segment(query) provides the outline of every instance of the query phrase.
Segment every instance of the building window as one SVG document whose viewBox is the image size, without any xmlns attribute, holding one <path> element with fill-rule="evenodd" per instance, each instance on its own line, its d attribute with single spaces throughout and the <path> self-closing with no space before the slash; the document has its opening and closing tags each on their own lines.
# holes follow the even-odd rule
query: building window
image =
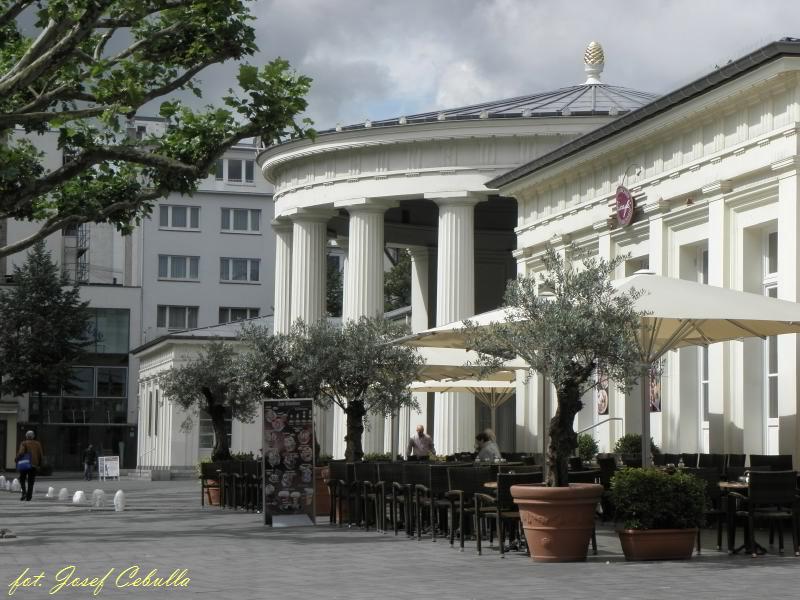
<svg viewBox="0 0 800 600">
<path fill-rule="evenodd" d="M 157 305 L 157 327 L 162 328 L 167 328 L 171 330 L 180 330 L 197 328 L 199 308 L 198 306 L 179 306 Z"/>
<path fill-rule="evenodd" d="M 221 229 L 226 232 L 249 233 L 255 233 L 260 231 L 260 224 L 261 210 L 257 209 L 239 209 L 223 208 L 221 211 Z"/>
<path fill-rule="evenodd" d="M 778 336 L 769 336 L 764 343 L 766 354 L 766 388 L 767 396 L 766 400 L 768 419 L 778 419 Z M 765 294 L 772 298 L 777 298 L 778 289 L 775 284 L 765 288 Z"/>
<path fill-rule="evenodd" d="M 153 392 L 149 390 L 148 397 L 148 410 L 147 437 L 152 436 L 153 430 L 153 415 L 152 411 L 153 401 Z"/>
<path fill-rule="evenodd" d="M 248 183 L 254 183 L 254 160 L 244 160 L 245 170 L 245 181 Z"/>
<path fill-rule="evenodd" d="M 97 388 L 97 397 L 126 397 L 127 375 L 127 368 L 105 367 L 98 367 L 96 372 Z"/>
<path fill-rule="evenodd" d="M 71 378 L 68 384 L 64 386 L 62 394 L 65 396 L 78 397 L 89 397 L 94 396 L 95 386 L 95 371 L 93 367 L 75 367 L 71 369 Z"/>
<path fill-rule="evenodd" d="M 218 181 L 225 181 L 233 183 L 254 183 L 255 161 L 248 159 L 244 160 L 240 159 L 218 159 L 215 168 L 215 179 Z"/>
<path fill-rule="evenodd" d="M 85 348 L 89 352 L 100 354 L 127 354 L 129 350 L 129 309 L 116 309 L 94 308 L 89 309 L 91 315 L 87 329 L 87 338 L 91 343 Z"/>
<path fill-rule="evenodd" d="M 259 282 L 260 259 L 236 258 L 220 258 L 220 280 L 227 282 Z"/>
<path fill-rule="evenodd" d="M 156 389 L 155 395 L 154 414 L 155 412 L 154 421 L 154 435 L 158 437 L 159 415 L 159 391 L 160 390 Z"/>
<path fill-rule="evenodd" d="M 227 162 L 227 180 L 230 182 L 242 182 L 242 160 L 230 160 L 230 158 Z"/>
<path fill-rule="evenodd" d="M 199 280 L 199 257 L 192 256 L 159 255 L 158 274 L 158 279 L 183 280 L 190 280 L 195 281 Z"/>
<path fill-rule="evenodd" d="M 260 312 L 260 308 L 228 307 L 219 307 L 219 323 L 221 324 L 259 317 Z"/>
<path fill-rule="evenodd" d="M 199 229 L 199 213 L 200 207 L 194 206 L 185 206 L 167 205 L 163 204 L 159 206 L 159 227 L 173 229 L 188 229 L 195 230 Z"/>
</svg>

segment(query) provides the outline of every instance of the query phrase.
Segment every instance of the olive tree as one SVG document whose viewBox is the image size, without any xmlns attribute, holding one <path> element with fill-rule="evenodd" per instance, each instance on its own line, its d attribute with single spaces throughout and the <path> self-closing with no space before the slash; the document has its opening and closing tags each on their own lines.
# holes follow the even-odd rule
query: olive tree
<svg viewBox="0 0 800 600">
<path fill-rule="evenodd" d="M 544 271 L 538 276 L 522 277 L 510 283 L 506 291 L 504 303 L 508 310 L 506 321 L 481 328 L 471 323 L 466 330 L 469 348 L 478 351 L 481 364 L 488 370 L 498 367 L 504 358 L 517 355 L 526 361 L 531 370 L 545 375 L 555 387 L 557 398 L 557 409 L 549 424 L 548 433 L 547 461 L 549 470 L 547 484 L 551 486 L 568 486 L 568 460 L 579 444 L 573 425 L 575 416 L 583 407 L 582 396 L 597 384 L 594 375 L 598 364 L 602 364 L 606 376 L 624 391 L 629 390 L 636 383 L 641 361 L 636 338 L 642 313 L 636 310 L 634 303 L 640 294 L 636 291 L 617 293 L 610 282 L 615 270 L 625 259 L 624 255 L 608 261 L 591 257 L 583 257 L 580 268 L 549 248 L 543 259 Z"/>
<path fill-rule="evenodd" d="M 0 257 L 15 253 L 65 227 L 86 222 L 111 223 L 126 233 L 152 211 L 154 202 L 172 192 L 191 195 L 226 150 L 245 138 L 259 137 L 264 144 L 307 134 L 308 120 L 297 121 L 295 116 L 304 111 L 310 79 L 293 72 L 286 61 L 279 58 L 259 68 L 245 63 L 238 66 L 238 91 L 229 90 L 221 106 L 193 109 L 172 97 L 173 92 L 186 89 L 201 97 L 197 76 L 210 65 L 253 55 L 257 49 L 247 0 L 0 0 L 0 217 L 38 222 L 35 232 L 19 240 L 0 243 Z M 128 133 L 129 120 L 154 103 L 167 124 L 164 134 L 139 137 Z M 32 143 L 29 135 L 14 134 L 15 127 L 29 134 L 56 133 L 64 159 L 56 168 L 46 169 L 46 158 Z"/>
<path fill-rule="evenodd" d="M 316 390 L 315 403 L 324 408 L 339 406 L 346 414 L 346 460 L 359 462 L 363 457 L 362 437 L 368 417 L 383 419 L 405 406 L 417 407 L 409 388 L 424 362 L 414 348 L 394 344 L 393 341 L 407 333 L 404 325 L 387 321 L 380 317 L 362 317 L 339 326 L 323 321 L 305 328 L 305 334 L 302 339 L 305 348 L 301 353 L 303 374 L 309 381 L 309 385 Z"/>
<path fill-rule="evenodd" d="M 231 459 L 225 420 L 229 413 L 231 418 L 246 422 L 252 422 L 257 414 L 258 398 L 249 393 L 242 381 L 238 360 L 237 348 L 230 342 L 211 341 L 199 354 L 196 358 L 183 365 L 170 368 L 159 377 L 159 385 L 164 399 L 168 398 L 184 409 L 195 413 L 204 412 L 210 417 L 214 434 L 214 446 L 211 459 L 215 461 Z M 190 417 L 182 425 L 183 430 L 190 429 L 193 423 Z"/>
</svg>

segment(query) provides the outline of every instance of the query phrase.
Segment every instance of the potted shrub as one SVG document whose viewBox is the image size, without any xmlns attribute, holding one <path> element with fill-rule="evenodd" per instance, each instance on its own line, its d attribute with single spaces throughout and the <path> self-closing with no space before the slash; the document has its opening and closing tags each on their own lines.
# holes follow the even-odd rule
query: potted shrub
<svg viewBox="0 0 800 600">
<path fill-rule="evenodd" d="M 705 482 L 690 474 L 680 470 L 670 472 L 656 469 L 626 468 L 617 472 L 612 480 L 611 489 L 612 498 L 616 508 L 616 518 L 623 522 L 623 529 L 618 531 L 623 550 L 627 560 L 666 560 L 691 558 L 698 529 L 703 523 L 705 503 Z"/>
<path fill-rule="evenodd" d="M 551 248 L 542 259 L 546 271 L 538 277 L 528 276 L 510 282 L 505 295 L 506 320 L 483 327 L 468 322 L 465 331 L 468 349 L 479 352 L 481 366 L 486 372 L 499 368 L 504 361 L 519 355 L 535 372 L 545 376 L 557 393 L 557 409 L 548 426 L 546 486 L 513 486 L 511 492 L 518 506 L 533 560 L 546 562 L 584 560 L 594 523 L 595 508 L 603 492 L 601 484 L 569 484 L 568 461 L 578 447 L 578 437 L 573 426 L 576 415 L 583 407 L 583 395 L 597 385 L 596 368 L 602 363 L 605 375 L 625 392 L 632 387 L 642 369 L 636 335 L 642 315 L 633 305 L 640 292 L 617 293 L 611 282 L 614 272 L 627 257 L 619 256 L 609 261 L 585 256 L 579 269 L 570 257 L 566 259 Z"/>
<path fill-rule="evenodd" d="M 577 449 L 578 455 L 584 463 L 591 463 L 594 459 L 599 451 L 599 447 L 595 439 L 590 434 L 578 434 L 578 445 Z"/>
<path fill-rule="evenodd" d="M 641 454 L 642 444 L 641 435 L 637 433 L 627 433 L 618 439 L 614 448 L 614 453 L 623 458 L 628 457 L 634 459 L 638 458 L 639 464 L 641 464 Z M 660 454 L 660 450 L 651 437 L 650 442 L 650 451 L 653 456 Z"/>
</svg>

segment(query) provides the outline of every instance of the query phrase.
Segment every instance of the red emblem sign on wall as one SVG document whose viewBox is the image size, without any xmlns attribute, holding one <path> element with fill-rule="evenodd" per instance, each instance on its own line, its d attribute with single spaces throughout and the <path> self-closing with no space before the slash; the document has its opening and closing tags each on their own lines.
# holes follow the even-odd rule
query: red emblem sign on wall
<svg viewBox="0 0 800 600">
<path fill-rule="evenodd" d="M 635 201 L 628 189 L 623 186 L 618 186 L 616 193 L 616 210 L 618 222 L 623 227 L 628 225 L 632 222 L 635 206 Z"/>
</svg>

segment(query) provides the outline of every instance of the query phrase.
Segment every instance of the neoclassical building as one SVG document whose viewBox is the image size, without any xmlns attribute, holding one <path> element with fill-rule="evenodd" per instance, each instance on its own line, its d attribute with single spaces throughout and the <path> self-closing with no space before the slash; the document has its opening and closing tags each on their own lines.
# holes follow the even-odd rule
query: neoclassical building
<svg viewBox="0 0 800 600">
<path fill-rule="evenodd" d="M 659 274 L 800 302 L 800 39 L 785 38 L 744 56 L 667 95 L 488 182 L 486 186 L 518 201 L 516 265 L 519 274 L 534 274 L 541 268 L 541 257 L 547 245 L 567 251 L 571 244 L 600 257 L 631 255 L 619 277 L 645 267 Z M 668 451 L 791 454 L 799 458 L 800 349 L 796 334 L 766 339 L 750 339 L 670 352 L 661 369 L 661 411 L 649 413 L 653 438 Z M 517 450 L 542 448 L 542 418 L 552 402 L 547 390 L 535 379 L 517 393 Z M 608 448 L 625 431 L 638 431 L 642 407 L 612 390 L 608 415 L 599 416 L 593 401 L 578 416 L 580 428 L 612 417 L 620 419 L 596 427 L 602 448 Z M 636 206 L 632 222 L 623 227 L 615 215 L 617 186 L 623 184 L 632 191 Z"/>
<path fill-rule="evenodd" d="M 412 256 L 412 327 L 415 331 L 461 319 L 499 306 L 508 280 L 516 277 L 520 264 L 518 233 L 525 224 L 527 206 L 487 182 L 547 155 L 627 115 L 657 98 L 653 95 L 601 82 L 604 59 L 602 48 L 594 42 L 585 51 L 586 82 L 548 92 L 453 109 L 361 123 L 321 132 L 315 140 L 294 141 L 263 150 L 257 161 L 266 179 L 274 185 L 276 251 L 274 319 L 276 331 L 286 331 L 294 320 L 314 321 L 325 317 L 326 247 L 331 239 L 346 251 L 343 319 L 383 313 L 383 258 L 385 246 L 409 248 Z M 423 415 L 399 415 L 399 439 L 404 440 L 418 421 L 430 424 L 439 454 L 472 449 L 477 415 L 474 399 L 462 393 L 443 393 L 430 400 L 420 397 Z M 531 431 L 519 429 L 519 414 L 530 412 L 527 398 L 520 398 L 506 408 L 504 449 L 523 448 Z M 324 451 L 343 454 L 343 413 L 321 415 L 317 428 Z M 365 451 L 390 451 L 392 434 L 384 422 L 373 422 L 365 436 Z"/>
</svg>

